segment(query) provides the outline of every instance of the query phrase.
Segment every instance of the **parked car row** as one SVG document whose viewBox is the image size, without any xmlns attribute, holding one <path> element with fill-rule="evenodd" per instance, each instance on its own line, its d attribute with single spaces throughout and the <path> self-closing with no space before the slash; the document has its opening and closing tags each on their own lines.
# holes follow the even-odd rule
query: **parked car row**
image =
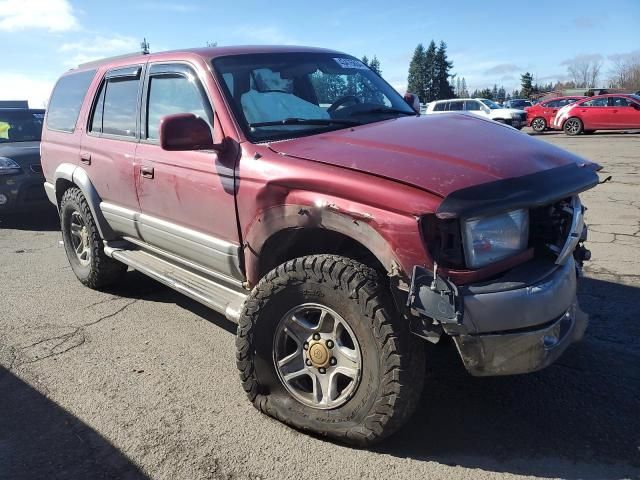
<svg viewBox="0 0 640 480">
<path fill-rule="evenodd" d="M 558 130 L 562 130 L 569 135 L 590 134 L 598 130 L 615 130 L 640 129 L 640 96 L 632 94 L 606 94 L 582 99 L 560 108 L 553 120 L 552 127 Z"/>
<path fill-rule="evenodd" d="M 526 113 L 525 111 L 512 108 L 504 108 L 491 100 L 479 98 L 464 98 L 460 99 L 440 100 L 429 103 L 426 108 L 425 115 L 452 112 L 467 112 L 502 123 L 509 125 L 519 130 L 527 124 Z"/>
</svg>

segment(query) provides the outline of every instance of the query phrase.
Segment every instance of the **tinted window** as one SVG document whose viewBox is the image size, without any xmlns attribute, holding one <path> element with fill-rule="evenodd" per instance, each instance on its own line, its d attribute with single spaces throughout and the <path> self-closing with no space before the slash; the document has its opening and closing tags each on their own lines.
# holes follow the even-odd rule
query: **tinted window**
<svg viewBox="0 0 640 480">
<path fill-rule="evenodd" d="M 462 101 L 451 101 L 453 102 L 449 102 L 449 111 L 462 111 L 464 108 L 464 102 Z"/>
<path fill-rule="evenodd" d="M 591 107 L 604 107 L 608 106 L 608 100 L 607 96 L 602 98 L 597 98 L 587 101 L 582 104 L 582 106 Z"/>
<path fill-rule="evenodd" d="M 433 111 L 445 111 L 445 109 L 447 102 L 439 102 L 441 103 L 436 103 L 433 109 Z"/>
<path fill-rule="evenodd" d="M 562 106 L 565 105 L 565 101 L 563 100 L 555 100 L 548 102 L 542 106 L 544 106 L 550 108 L 557 108 Z"/>
<path fill-rule="evenodd" d="M 480 105 L 480 103 L 476 101 L 467 101 L 466 100 L 464 109 L 470 111 L 476 111 L 481 110 Z"/>
<path fill-rule="evenodd" d="M 89 86 L 95 74 L 96 70 L 90 70 L 66 75 L 58 81 L 53 91 L 48 107 L 48 111 L 46 123 L 48 128 L 61 131 L 72 132 L 74 131 L 80 109 Z"/>
<path fill-rule="evenodd" d="M 121 136 L 136 137 L 136 123 L 139 85 L 140 81 L 137 77 L 117 77 L 107 79 L 103 84 L 97 101 L 89 131 Z"/>
<path fill-rule="evenodd" d="M 150 78 L 148 103 L 147 138 L 154 139 L 158 138 L 160 119 L 165 116 L 178 113 L 192 113 L 204 119 L 211 125 L 211 108 L 194 76 L 166 75 L 164 76 L 154 76 Z"/>
<path fill-rule="evenodd" d="M 614 97 L 609 100 L 611 100 L 610 105 L 614 107 L 624 107 L 631 106 L 631 102 L 625 98 L 623 97 Z"/>
</svg>

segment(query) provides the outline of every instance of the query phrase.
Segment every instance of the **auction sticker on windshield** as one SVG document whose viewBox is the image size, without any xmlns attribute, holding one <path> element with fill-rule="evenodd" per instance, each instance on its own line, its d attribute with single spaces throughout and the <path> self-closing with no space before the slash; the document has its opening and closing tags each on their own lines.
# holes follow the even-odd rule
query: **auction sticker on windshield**
<svg viewBox="0 0 640 480">
<path fill-rule="evenodd" d="M 356 59 L 343 58 L 339 57 L 334 57 L 334 59 L 341 67 L 349 69 L 361 69 L 365 70 L 369 68 L 360 61 Z"/>
</svg>

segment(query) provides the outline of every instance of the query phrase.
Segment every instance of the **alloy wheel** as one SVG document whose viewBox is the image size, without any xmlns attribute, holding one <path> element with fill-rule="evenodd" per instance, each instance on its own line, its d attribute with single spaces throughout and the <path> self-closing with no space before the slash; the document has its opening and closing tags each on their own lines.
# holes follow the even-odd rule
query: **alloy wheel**
<svg viewBox="0 0 640 480">
<path fill-rule="evenodd" d="M 333 409 L 343 405 L 353 396 L 361 380 L 362 362 L 360 347 L 352 329 L 340 315 L 324 305 L 309 303 L 293 308 L 283 316 L 276 329 L 273 346 L 273 359 L 276 371 L 282 383 L 291 395 L 305 405 L 319 409 Z"/>
<path fill-rule="evenodd" d="M 82 215 L 76 210 L 71 214 L 70 225 L 70 230 L 72 247 L 78 260 L 82 266 L 88 266 L 91 260 L 91 250 L 89 236 L 89 231 L 86 223 Z"/>
</svg>

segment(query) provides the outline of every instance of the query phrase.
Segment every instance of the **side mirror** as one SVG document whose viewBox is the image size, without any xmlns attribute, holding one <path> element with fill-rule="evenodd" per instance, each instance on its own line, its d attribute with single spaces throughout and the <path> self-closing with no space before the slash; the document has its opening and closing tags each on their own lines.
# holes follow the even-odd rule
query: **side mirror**
<svg viewBox="0 0 640 480">
<path fill-rule="evenodd" d="M 221 145 L 214 144 L 212 135 L 211 128 L 207 122 L 201 118 L 191 113 L 181 113 L 166 116 L 161 119 L 159 129 L 160 144 L 162 149 L 170 151 L 213 150 L 221 150 Z"/>
<path fill-rule="evenodd" d="M 404 99 L 411 108 L 418 113 L 420 113 L 420 101 L 418 96 L 414 94 L 408 92 L 404 95 Z"/>
</svg>

